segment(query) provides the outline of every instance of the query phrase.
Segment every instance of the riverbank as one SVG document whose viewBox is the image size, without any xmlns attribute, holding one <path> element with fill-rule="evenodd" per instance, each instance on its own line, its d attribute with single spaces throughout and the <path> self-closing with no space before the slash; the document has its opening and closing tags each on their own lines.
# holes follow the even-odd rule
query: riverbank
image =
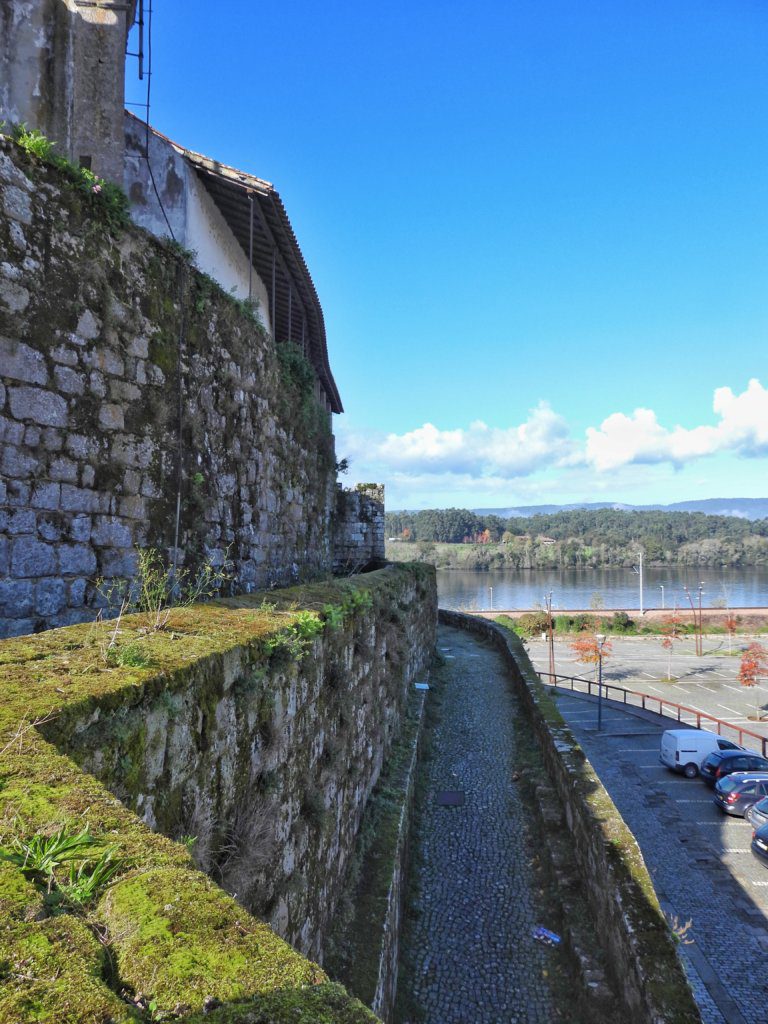
<svg viewBox="0 0 768 1024">
<path fill-rule="evenodd" d="M 592 630 L 623 634 L 641 633 L 658 634 L 668 631 L 667 627 L 674 613 L 673 609 L 651 608 L 641 612 L 639 608 L 613 609 L 559 609 L 553 610 L 553 618 L 557 632 L 580 632 Z M 734 635 L 768 633 L 768 607 L 752 607 L 748 608 L 734 608 L 726 612 L 722 609 L 701 609 L 703 633 L 727 635 L 726 616 L 733 616 L 735 623 Z M 502 617 L 517 621 L 524 620 L 534 626 L 533 618 L 546 622 L 546 613 L 539 609 L 483 609 L 479 610 L 467 610 L 466 614 L 493 620 Z M 676 616 L 681 632 L 695 632 L 693 613 L 677 609 Z"/>
</svg>

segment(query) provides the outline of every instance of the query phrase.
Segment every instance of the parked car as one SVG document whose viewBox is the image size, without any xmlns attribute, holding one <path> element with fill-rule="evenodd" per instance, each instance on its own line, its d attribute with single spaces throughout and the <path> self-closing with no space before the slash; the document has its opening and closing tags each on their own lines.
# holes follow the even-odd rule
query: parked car
<svg viewBox="0 0 768 1024">
<path fill-rule="evenodd" d="M 768 824 L 760 827 L 755 833 L 752 840 L 751 847 L 753 854 L 768 865 Z"/>
<path fill-rule="evenodd" d="M 725 812 L 731 815 L 743 817 L 751 806 L 764 798 L 768 796 L 768 773 L 735 772 L 727 775 L 719 779 L 715 785 L 715 795 L 714 802 Z"/>
<path fill-rule="evenodd" d="M 725 750 L 711 753 L 705 759 L 701 767 L 701 776 L 709 786 L 714 787 L 719 779 L 734 772 L 768 772 L 768 759 L 744 750 Z"/>
<path fill-rule="evenodd" d="M 702 762 L 709 753 L 721 750 L 738 750 L 743 749 L 733 742 L 707 730 L 684 728 L 666 730 L 662 735 L 660 749 L 660 761 L 671 770 L 684 773 L 688 778 L 695 778 L 699 773 Z"/>
<path fill-rule="evenodd" d="M 755 830 L 768 823 L 768 797 L 750 806 L 745 815 L 746 818 Z"/>
</svg>

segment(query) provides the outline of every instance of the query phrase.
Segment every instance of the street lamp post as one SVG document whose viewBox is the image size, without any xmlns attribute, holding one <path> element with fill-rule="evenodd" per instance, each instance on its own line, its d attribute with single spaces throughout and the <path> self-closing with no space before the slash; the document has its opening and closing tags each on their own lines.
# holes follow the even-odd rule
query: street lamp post
<svg viewBox="0 0 768 1024">
<path fill-rule="evenodd" d="M 492 612 L 493 608 L 493 587 L 489 587 L 490 595 L 490 609 Z"/>
<path fill-rule="evenodd" d="M 602 726 L 602 668 L 603 648 L 606 638 L 604 634 L 597 634 L 596 636 L 598 659 L 598 715 L 597 730 L 601 732 Z"/>
<path fill-rule="evenodd" d="M 664 585 L 660 585 L 661 595 L 661 605 L 663 611 L 665 608 L 665 602 Z"/>
</svg>

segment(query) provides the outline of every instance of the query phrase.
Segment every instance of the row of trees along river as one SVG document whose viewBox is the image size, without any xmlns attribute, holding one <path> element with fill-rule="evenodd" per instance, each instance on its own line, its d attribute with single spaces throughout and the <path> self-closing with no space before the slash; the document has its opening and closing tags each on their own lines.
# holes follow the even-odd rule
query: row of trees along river
<svg viewBox="0 0 768 1024">
<path fill-rule="evenodd" d="M 483 515 L 462 509 L 410 511 L 386 513 L 387 554 L 390 559 L 428 561 L 442 568 L 469 569 L 539 569 L 606 568 L 632 565 L 642 548 L 646 565 L 732 566 L 743 567 L 768 565 L 768 519 L 752 521 L 735 517 L 682 512 L 579 509 L 537 516 L 504 518 L 491 514 Z"/>
</svg>

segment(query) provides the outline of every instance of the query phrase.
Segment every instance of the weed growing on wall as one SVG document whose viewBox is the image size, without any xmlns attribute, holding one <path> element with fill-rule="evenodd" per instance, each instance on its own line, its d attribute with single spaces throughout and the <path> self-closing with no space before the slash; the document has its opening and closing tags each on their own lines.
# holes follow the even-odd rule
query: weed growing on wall
<svg viewBox="0 0 768 1024">
<path fill-rule="evenodd" d="M 126 865 L 125 859 L 117 855 L 117 846 L 106 846 L 85 829 L 75 834 L 62 827 L 52 835 L 34 835 L 29 840 L 15 836 L 9 848 L 0 849 L 0 857 L 20 868 L 23 874 L 45 892 L 48 911 L 78 910 L 93 902 Z"/>
<path fill-rule="evenodd" d="M 68 181 L 82 196 L 107 225 L 111 233 L 117 234 L 128 225 L 130 219 L 128 198 L 120 187 L 97 176 L 89 169 L 75 165 L 65 158 L 54 154 L 55 143 L 48 139 L 37 129 L 28 129 L 24 123 L 10 127 L 10 136 L 25 152 L 43 162 L 55 167 L 65 175 Z"/>
</svg>

